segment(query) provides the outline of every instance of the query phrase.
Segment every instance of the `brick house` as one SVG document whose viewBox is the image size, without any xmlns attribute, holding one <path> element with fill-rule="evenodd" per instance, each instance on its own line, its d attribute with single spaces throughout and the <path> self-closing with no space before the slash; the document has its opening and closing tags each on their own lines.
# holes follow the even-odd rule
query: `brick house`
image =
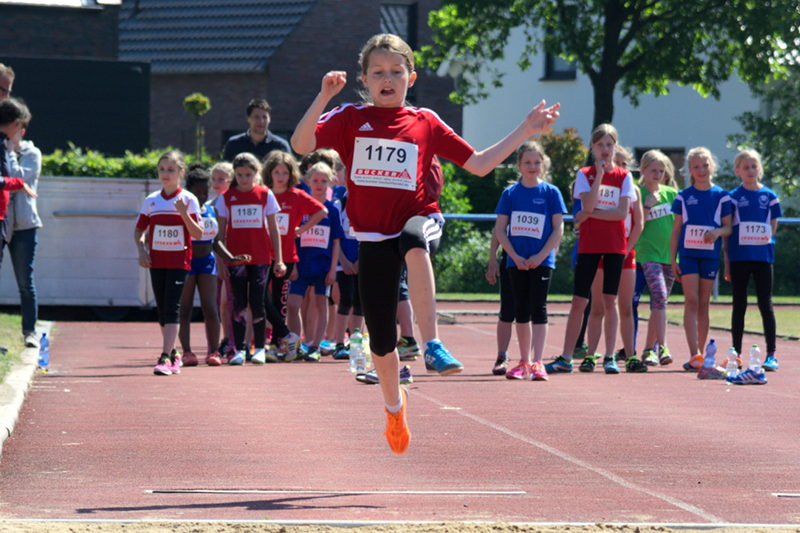
<svg viewBox="0 0 800 533">
<path fill-rule="evenodd" d="M 120 12 L 119 59 L 150 62 L 151 71 L 151 147 L 172 145 L 188 151 L 193 148 L 194 120 L 182 107 L 183 97 L 198 90 L 210 98 L 213 109 L 201 119 L 206 131 L 205 144 L 210 153 L 218 154 L 227 137 L 245 130 L 245 107 L 252 97 L 265 97 L 273 107 L 271 131 L 288 136 L 318 91 L 322 76 L 330 69 L 347 70 L 350 82 L 335 103 L 357 100 L 357 54 L 364 42 L 373 34 L 388 31 L 405 37 L 413 47 L 430 42 L 427 14 L 438 6 L 438 0 L 403 1 L 347 0 L 267 0 L 255 1 L 219 0 L 214 2 L 193 0 L 123 0 Z M 417 85 L 410 97 L 413 103 L 433 108 L 457 131 L 461 130 L 461 108 L 448 102 L 447 96 L 452 89 L 452 80 L 421 71 Z"/>
</svg>

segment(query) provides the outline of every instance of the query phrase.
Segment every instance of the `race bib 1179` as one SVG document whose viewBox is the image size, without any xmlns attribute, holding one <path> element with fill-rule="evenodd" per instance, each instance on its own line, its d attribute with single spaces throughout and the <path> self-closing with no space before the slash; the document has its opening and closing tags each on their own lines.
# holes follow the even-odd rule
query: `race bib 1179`
<svg viewBox="0 0 800 533">
<path fill-rule="evenodd" d="M 360 186 L 376 187 L 414 191 L 417 185 L 417 168 L 418 150 L 416 144 L 395 140 L 357 137 L 355 141 L 351 177 L 352 181 Z"/>
</svg>

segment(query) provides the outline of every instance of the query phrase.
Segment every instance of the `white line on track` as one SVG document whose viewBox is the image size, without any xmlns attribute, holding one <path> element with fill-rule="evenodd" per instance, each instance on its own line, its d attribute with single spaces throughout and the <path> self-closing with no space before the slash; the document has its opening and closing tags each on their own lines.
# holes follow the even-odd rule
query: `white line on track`
<svg viewBox="0 0 800 533">
<path fill-rule="evenodd" d="M 320 520 L 252 520 L 234 519 L 230 520 L 208 519 L 179 519 L 175 520 L 159 519 L 62 519 L 54 518 L 40 519 L 2 519 L 1 524 L 51 523 L 90 524 L 106 523 L 123 524 L 178 524 L 191 523 L 228 524 L 271 524 L 287 526 L 292 525 L 314 525 L 334 527 L 356 527 L 365 526 L 441 524 L 441 521 L 392 521 Z M 760 528 L 779 528 L 793 531 L 797 529 L 797 524 L 735 523 L 716 524 L 702 523 L 618 522 L 602 522 L 608 526 L 627 526 L 654 527 L 677 529 L 698 529 L 711 530 L 721 528 L 745 528 L 749 529 Z M 575 527 L 596 526 L 597 522 L 510 522 L 505 524 L 513 526 L 542 527 Z M 461 521 L 455 523 L 493 525 L 497 522 L 483 521 Z"/>
<path fill-rule="evenodd" d="M 728 525 L 726 521 L 700 508 L 673 497 L 653 491 L 623 478 L 613 473 L 572 456 L 541 442 L 532 439 L 507 428 L 461 409 L 454 412 L 473 421 L 507 435 L 513 438 L 531 445 L 577 466 L 595 473 L 625 488 L 636 491 L 661 500 L 712 523 Z M 444 408 L 449 405 L 413 389 L 413 394 Z"/>
<path fill-rule="evenodd" d="M 356 490 L 317 490 L 259 489 L 150 489 L 143 492 L 150 494 L 325 494 L 348 495 L 452 495 L 491 496 L 514 496 L 527 495 L 526 491 L 517 490 L 503 491 L 479 490 L 367 490 L 360 491 Z"/>
<path fill-rule="evenodd" d="M 800 498 L 800 493 L 772 493 L 772 495 L 781 498 Z"/>
</svg>

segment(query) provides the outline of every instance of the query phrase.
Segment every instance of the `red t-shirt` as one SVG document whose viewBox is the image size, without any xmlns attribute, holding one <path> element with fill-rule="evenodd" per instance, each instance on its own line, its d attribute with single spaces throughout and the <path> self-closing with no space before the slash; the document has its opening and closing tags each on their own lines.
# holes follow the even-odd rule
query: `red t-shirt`
<svg viewBox="0 0 800 533">
<path fill-rule="evenodd" d="M 22 189 L 24 184 L 24 180 L 20 178 L 2 177 L 0 180 L 0 219 L 4 221 L 10 199 L 10 192 Z"/>
<path fill-rule="evenodd" d="M 151 268 L 178 269 L 190 270 L 192 256 L 191 237 L 187 227 L 174 205 L 177 198 L 181 197 L 189 200 L 188 213 L 195 221 L 199 220 L 199 202 L 192 193 L 179 189 L 167 197 L 162 189 L 147 196 L 140 211 L 136 226 L 140 230 L 148 229 L 148 244 L 151 263 Z"/>
<path fill-rule="evenodd" d="M 284 193 L 274 194 L 281 210 L 276 216 L 281 237 L 281 243 L 283 259 L 285 263 L 296 263 L 299 259 L 296 248 L 296 240 L 295 229 L 301 225 L 304 216 L 310 216 L 325 208 L 324 205 L 303 190 L 296 187 L 290 187 Z"/>
<path fill-rule="evenodd" d="M 436 188 L 426 183 L 433 157 L 438 155 L 463 166 L 474 152 L 473 148 L 440 119 L 436 113 L 426 108 L 403 107 L 397 108 L 380 108 L 372 106 L 347 104 L 336 108 L 320 117 L 316 130 L 317 148 L 330 147 L 338 152 L 349 171 L 347 213 L 353 230 L 360 241 L 379 241 L 396 236 L 411 217 L 435 212 Z"/>
<path fill-rule="evenodd" d="M 226 232 L 225 245 L 233 255 L 249 254 L 253 257 L 248 264 L 263 265 L 272 263 L 273 257 L 273 251 L 269 233 L 266 223 L 266 216 L 279 212 L 279 207 L 274 195 L 267 187 L 256 185 L 253 189 L 247 192 L 240 191 L 235 187 L 228 190 L 223 196 L 223 201 L 217 203 L 218 216 L 226 219 Z"/>
<path fill-rule="evenodd" d="M 607 253 L 626 254 L 627 234 L 625 226 L 625 220 L 609 221 L 590 218 L 580 224 L 580 235 L 578 245 L 578 253 Z M 628 197 L 632 203 L 634 199 L 633 182 L 631 174 L 624 168 L 617 166 L 604 173 L 600 187 L 599 199 L 595 209 L 615 209 L 619 204 L 620 197 Z M 574 198 L 580 199 L 582 193 L 588 192 L 595 179 L 596 166 L 581 168 L 577 175 L 574 191 Z"/>
</svg>

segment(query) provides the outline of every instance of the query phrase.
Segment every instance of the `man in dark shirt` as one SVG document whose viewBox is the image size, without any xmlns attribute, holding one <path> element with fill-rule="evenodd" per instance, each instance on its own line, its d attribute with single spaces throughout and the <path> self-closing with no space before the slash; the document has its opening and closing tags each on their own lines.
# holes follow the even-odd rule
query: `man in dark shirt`
<svg viewBox="0 0 800 533">
<path fill-rule="evenodd" d="M 223 153 L 223 159 L 231 162 L 238 153 L 248 152 L 254 154 L 261 162 L 272 150 L 281 150 L 291 153 L 288 142 L 284 139 L 273 134 L 269 131 L 271 107 L 265 99 L 252 99 L 247 107 L 247 120 L 249 127 L 247 131 L 241 134 L 230 137 L 226 142 Z"/>
</svg>

